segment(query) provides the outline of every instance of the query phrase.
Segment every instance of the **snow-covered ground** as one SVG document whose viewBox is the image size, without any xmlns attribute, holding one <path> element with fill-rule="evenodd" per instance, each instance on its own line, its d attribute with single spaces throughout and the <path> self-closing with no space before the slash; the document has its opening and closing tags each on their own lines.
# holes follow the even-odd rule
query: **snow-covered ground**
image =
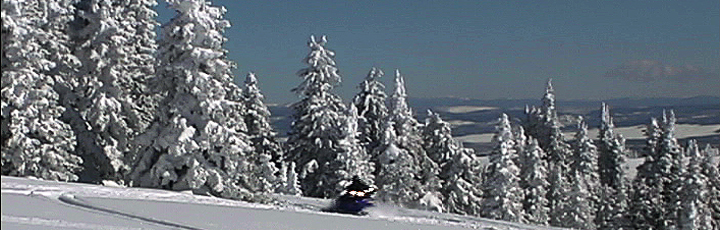
<svg viewBox="0 0 720 230">
<path fill-rule="evenodd" d="M 720 135 L 716 132 L 720 129 L 720 124 L 707 125 L 685 124 L 678 124 L 676 127 L 676 138 L 680 139 L 696 137 L 701 137 L 715 135 Z M 620 133 L 628 140 L 638 140 L 645 139 L 643 132 L 646 126 L 642 125 L 637 126 L 621 127 L 615 127 L 615 133 Z M 490 143 L 495 133 L 484 133 L 482 134 L 473 134 L 456 137 L 460 141 L 467 143 Z M 588 136 L 595 138 L 598 136 L 598 128 L 588 129 Z M 567 140 L 571 140 L 574 136 L 574 132 L 568 132 L 563 134 Z"/>
<path fill-rule="evenodd" d="M 275 205 L 256 204 L 178 192 L 151 189 L 111 187 L 86 184 L 45 181 L 32 179 L 2 176 L 2 229 L 210 229 L 469 229 L 554 229 L 549 228 L 449 214 L 398 208 L 393 206 L 381 204 L 371 209 L 369 216 L 359 216 L 320 212 L 319 209 L 329 204 L 330 200 L 288 196 L 275 196 L 276 200 Z"/>
</svg>

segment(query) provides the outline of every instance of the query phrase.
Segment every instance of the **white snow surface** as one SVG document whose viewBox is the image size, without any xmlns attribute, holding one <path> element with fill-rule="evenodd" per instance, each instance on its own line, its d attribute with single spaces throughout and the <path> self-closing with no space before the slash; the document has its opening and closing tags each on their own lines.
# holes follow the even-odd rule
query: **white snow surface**
<svg viewBox="0 0 720 230">
<path fill-rule="evenodd" d="M 379 204 L 369 210 L 370 214 L 366 216 L 360 216 L 321 212 L 320 209 L 330 204 L 331 200 L 281 195 L 273 196 L 277 200 L 274 205 L 255 204 L 244 202 L 190 194 L 191 193 L 141 188 L 127 188 L 76 183 L 57 182 L 23 178 L 2 176 L 2 229 L 270 229 L 465 229 L 557 229 L 435 212 L 404 209 L 384 204 Z"/>
</svg>

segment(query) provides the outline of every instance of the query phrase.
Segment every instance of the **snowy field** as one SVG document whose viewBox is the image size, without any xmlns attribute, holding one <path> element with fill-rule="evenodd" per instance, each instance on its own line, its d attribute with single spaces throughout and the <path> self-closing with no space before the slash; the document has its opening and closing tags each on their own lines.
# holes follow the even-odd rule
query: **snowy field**
<svg viewBox="0 0 720 230">
<path fill-rule="evenodd" d="M 329 204 L 330 200 L 299 197 L 277 196 L 276 205 L 263 205 L 170 191 L 138 188 L 123 188 L 74 183 L 55 182 L 13 177 L 2 176 L 2 229 L 195 229 L 559 229 L 533 226 L 448 214 L 406 209 L 381 204 L 370 210 L 369 216 L 358 216 L 321 212 L 317 210 Z"/>
<path fill-rule="evenodd" d="M 714 135 L 720 135 L 717 131 L 720 130 L 720 124 L 707 125 L 685 124 L 678 124 L 676 127 L 676 138 L 680 139 L 709 136 Z M 645 128 L 644 124 L 639 126 L 621 127 L 617 127 L 614 129 L 616 133 L 620 133 L 628 140 L 641 140 L 645 139 L 643 132 Z M 485 133 L 483 134 L 474 134 L 456 137 L 460 141 L 467 143 L 490 143 L 495 133 Z M 598 136 L 598 128 L 588 129 L 588 136 L 594 138 Z M 575 132 L 568 132 L 563 134 L 567 140 L 571 140 L 574 136 Z"/>
</svg>

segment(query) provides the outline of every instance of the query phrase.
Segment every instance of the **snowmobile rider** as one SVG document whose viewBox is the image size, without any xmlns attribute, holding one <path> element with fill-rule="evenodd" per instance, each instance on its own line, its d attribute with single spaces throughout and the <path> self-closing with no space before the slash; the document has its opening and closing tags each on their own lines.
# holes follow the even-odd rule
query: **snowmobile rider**
<svg viewBox="0 0 720 230">
<path fill-rule="evenodd" d="M 350 198 L 354 200 L 358 200 L 368 198 L 370 198 L 377 190 L 376 186 L 367 184 L 356 175 L 352 179 L 351 183 L 346 187 L 341 196 L 341 198 Z"/>
</svg>

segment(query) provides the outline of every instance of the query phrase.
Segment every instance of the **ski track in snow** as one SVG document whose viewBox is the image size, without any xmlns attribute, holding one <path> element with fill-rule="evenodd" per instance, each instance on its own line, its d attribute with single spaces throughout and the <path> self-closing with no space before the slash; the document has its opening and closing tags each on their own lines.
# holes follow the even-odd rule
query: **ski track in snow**
<svg viewBox="0 0 720 230">
<path fill-rule="evenodd" d="M 300 213 L 338 218 L 363 219 L 370 221 L 402 224 L 408 224 L 407 228 L 418 228 L 410 226 L 426 226 L 430 228 L 460 228 L 483 229 L 561 229 L 557 228 L 543 227 L 451 214 L 401 208 L 393 205 L 378 203 L 369 209 L 369 214 L 365 216 L 360 216 L 336 213 L 321 212 L 321 209 L 330 205 L 331 201 L 325 199 L 280 195 L 272 195 L 277 204 L 273 205 L 257 204 L 211 197 L 194 195 L 183 192 L 138 188 L 125 188 L 109 187 L 87 184 L 55 182 L 2 176 L 2 195 L 16 195 L 44 199 L 98 214 L 146 223 L 161 229 L 202 229 L 207 226 L 200 227 L 156 217 L 152 217 L 128 210 L 99 204 L 93 201 L 126 200 L 136 202 L 166 202 L 182 204 L 211 205 L 210 206 L 263 210 Z M 66 220 L 37 217 L 24 217 L 7 212 L 4 208 L 2 216 L 2 224 L 16 224 L 22 226 L 37 226 L 41 229 L 48 228 L 87 229 L 144 229 L 118 225 L 103 225 Z"/>
</svg>

